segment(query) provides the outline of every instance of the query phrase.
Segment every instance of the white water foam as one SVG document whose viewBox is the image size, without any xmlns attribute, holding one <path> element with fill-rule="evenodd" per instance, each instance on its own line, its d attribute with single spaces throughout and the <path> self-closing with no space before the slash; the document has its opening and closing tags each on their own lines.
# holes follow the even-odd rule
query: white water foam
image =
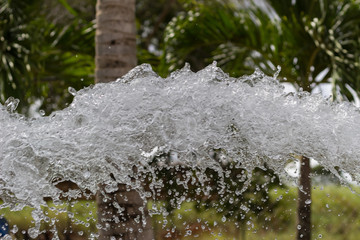
<svg viewBox="0 0 360 240">
<path fill-rule="evenodd" d="M 55 112 L 49 116 L 32 119 L 13 113 L 15 100 L 8 101 L 6 106 L 0 106 L 0 198 L 4 201 L 4 205 L 20 208 L 25 205 L 37 207 L 44 203 L 43 197 L 59 198 L 61 191 L 54 186 L 58 179 L 73 181 L 83 190 L 87 189 L 95 193 L 100 183 L 129 183 L 133 167 L 136 166 L 139 172 L 150 171 L 149 163 L 155 156 L 171 152 L 168 165 L 180 164 L 193 168 L 217 168 L 220 164 L 213 156 L 213 149 L 221 149 L 223 162 L 235 162 L 237 166 L 250 170 L 265 163 L 279 174 L 285 173 L 284 168 L 290 159 L 295 159 L 297 155 L 304 155 L 315 159 L 324 167 L 337 174 L 337 167 L 349 174 L 354 181 L 359 182 L 360 158 L 360 111 L 350 103 L 333 103 L 318 95 L 311 95 L 305 92 L 294 94 L 287 94 L 275 76 L 269 77 L 258 71 L 251 75 L 233 79 L 213 64 L 194 74 L 187 65 L 164 79 L 152 71 L 150 65 L 144 64 L 135 68 L 126 75 L 115 82 L 95 85 L 73 93 L 75 97 L 73 103 L 66 109 Z"/>
</svg>

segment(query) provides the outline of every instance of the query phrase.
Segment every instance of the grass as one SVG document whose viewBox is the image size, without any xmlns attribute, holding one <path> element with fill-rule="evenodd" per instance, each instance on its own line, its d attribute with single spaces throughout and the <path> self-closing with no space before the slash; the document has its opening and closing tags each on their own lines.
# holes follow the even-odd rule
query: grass
<svg viewBox="0 0 360 240">
<path fill-rule="evenodd" d="M 239 226 L 230 219 L 223 219 L 221 215 L 217 213 L 216 209 L 210 209 L 200 212 L 194 209 L 194 202 L 184 202 L 181 207 L 170 214 L 154 214 L 153 219 L 157 239 L 214 239 L 244 239 L 248 240 L 263 239 L 273 239 L 282 240 L 295 239 L 296 227 L 296 207 L 297 189 L 293 187 L 285 189 L 278 189 L 270 192 L 270 197 L 275 201 L 279 201 L 278 207 L 272 212 L 267 213 L 266 221 L 261 221 L 253 214 L 247 214 L 248 219 L 243 224 Z M 360 231 L 360 196 L 351 192 L 349 188 L 332 185 L 322 187 L 313 187 L 312 207 L 313 239 L 350 240 L 359 239 Z M 45 231 L 56 230 L 60 239 L 64 239 L 71 234 L 72 239 L 89 239 L 91 233 L 96 233 L 96 203 L 91 201 L 77 201 L 70 204 L 66 203 L 55 205 L 51 203 L 42 209 L 46 217 L 42 224 L 41 229 Z M 34 225 L 30 208 L 26 208 L 19 212 L 12 212 L 8 209 L 1 209 L 0 212 L 8 221 L 16 239 L 26 239 L 26 230 Z M 164 213 L 162 202 L 157 203 L 149 203 L 149 208 L 154 208 Z M 356 192 L 360 192 L 360 188 L 356 188 Z"/>
<path fill-rule="evenodd" d="M 314 187 L 312 194 L 312 214 L 313 234 L 312 239 L 330 239 L 334 240 L 338 239 L 345 240 L 359 239 L 360 229 L 360 197 L 350 191 L 350 189 L 346 187 L 341 187 L 333 185 L 331 185 L 324 187 Z M 279 233 L 287 235 L 295 232 L 296 222 L 296 195 L 297 189 L 291 188 L 286 194 L 286 190 L 281 190 L 276 193 L 272 191 L 272 197 L 276 197 L 283 196 L 282 203 L 274 212 L 273 231 L 279 235 L 279 239 L 285 239 L 280 237 Z M 360 188 L 356 188 L 356 192 L 360 192 Z M 271 238 L 263 238 L 265 239 L 272 239 Z"/>
<path fill-rule="evenodd" d="M 272 213 L 268 213 L 268 217 L 266 221 L 258 221 L 257 217 L 250 214 L 250 220 L 240 227 L 231 221 L 222 222 L 222 216 L 217 214 L 214 209 L 198 214 L 190 203 L 183 204 L 185 205 L 174 214 L 171 226 L 176 226 L 177 232 L 176 238 L 187 239 L 194 239 L 194 235 L 191 237 L 185 237 L 187 229 L 192 229 L 196 226 L 200 226 L 194 234 L 199 235 L 198 239 L 241 239 L 241 228 L 244 230 L 243 239 L 250 240 L 265 239 L 263 240 L 272 239 L 282 240 L 295 239 L 297 223 L 296 222 L 297 188 L 293 187 L 286 189 L 278 189 L 270 192 L 270 196 L 274 201 L 279 200 L 279 205 Z M 312 199 L 312 239 L 351 240 L 355 240 L 359 239 L 360 231 L 360 196 L 351 192 L 349 188 L 333 185 L 329 185 L 324 187 L 314 187 Z M 171 230 L 168 226 L 165 226 L 162 231 Z M 176 219 L 177 214 L 181 214 L 181 219 Z M 163 234 L 157 236 L 159 240 L 165 234 Z M 360 188 L 355 188 L 356 192 L 360 192 Z M 201 230 L 201 226 L 205 226 L 204 230 Z M 184 237 L 178 237 L 179 233 Z M 214 221 L 218 224 L 214 226 Z M 168 216 L 167 221 L 170 221 Z M 186 224 L 181 223 L 186 221 Z M 174 237 L 169 239 L 176 239 Z"/>
<path fill-rule="evenodd" d="M 96 203 L 92 201 L 75 201 L 70 203 L 66 202 L 59 204 L 55 204 L 51 202 L 48 202 L 48 206 L 42 208 L 45 217 L 41 224 L 40 230 L 44 233 L 48 232 L 57 231 L 59 239 L 64 239 L 68 236 L 72 236 L 72 240 L 77 238 L 73 236 L 79 236 L 79 238 L 88 239 L 91 233 L 97 232 L 96 225 Z M 21 239 L 28 238 L 27 230 L 35 225 L 32 215 L 31 216 L 32 208 L 26 207 L 21 211 L 12 212 L 7 208 L 0 210 L 0 214 L 6 218 L 12 230 L 12 234 L 15 239 Z"/>
</svg>

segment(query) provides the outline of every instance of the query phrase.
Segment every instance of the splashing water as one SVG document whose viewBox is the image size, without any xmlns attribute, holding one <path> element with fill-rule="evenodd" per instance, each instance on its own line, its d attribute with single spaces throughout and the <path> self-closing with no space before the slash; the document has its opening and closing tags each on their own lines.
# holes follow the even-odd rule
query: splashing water
<svg viewBox="0 0 360 240">
<path fill-rule="evenodd" d="M 0 105 L 0 197 L 4 202 L 3 206 L 10 206 L 15 209 L 21 209 L 25 204 L 39 209 L 40 205 L 45 204 L 43 197 L 59 199 L 64 193 L 54 186 L 60 181 L 68 180 L 77 184 L 80 190 L 96 192 L 99 184 L 107 184 L 109 193 L 114 182 L 131 184 L 141 192 L 141 185 L 131 180 L 139 174 L 151 171 L 150 163 L 156 158 L 164 160 L 161 164 L 168 166 L 180 165 L 204 171 L 209 168 L 221 172 L 221 164 L 231 162 L 249 172 L 265 163 L 278 174 L 286 173 L 284 168 L 290 159 L 296 159 L 296 155 L 304 155 L 315 159 L 323 166 L 338 176 L 337 167 L 351 175 L 353 180 L 359 182 L 360 158 L 360 111 L 349 103 L 332 103 L 324 99 L 319 95 L 311 95 L 305 92 L 294 94 L 287 94 L 275 77 L 266 76 L 258 70 L 252 75 L 239 78 L 231 78 L 214 64 L 196 73 L 192 72 L 188 65 L 164 79 L 152 71 L 150 65 L 144 64 L 135 68 L 123 77 L 112 83 L 100 84 L 77 91 L 70 90 L 75 97 L 73 103 L 66 109 L 55 112 L 49 116 L 35 119 L 28 119 L 13 112 L 19 102 L 11 98 L 4 106 Z M 221 157 L 214 157 L 214 151 L 221 151 Z M 35 213 L 34 218 L 39 217 L 40 213 Z"/>
</svg>

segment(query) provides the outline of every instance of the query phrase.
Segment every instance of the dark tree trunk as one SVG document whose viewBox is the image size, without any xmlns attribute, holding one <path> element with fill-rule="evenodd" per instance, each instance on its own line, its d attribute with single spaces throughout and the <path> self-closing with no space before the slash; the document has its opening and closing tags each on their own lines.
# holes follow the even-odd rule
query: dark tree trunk
<svg viewBox="0 0 360 240">
<path fill-rule="evenodd" d="M 97 0 L 96 17 L 97 24 L 96 33 L 96 52 L 95 61 L 96 65 L 95 74 L 95 82 L 108 82 L 113 81 L 125 74 L 137 65 L 136 48 L 136 37 L 135 14 L 135 0 Z"/>
<path fill-rule="evenodd" d="M 298 203 L 298 214 L 297 237 L 298 240 L 311 240 L 311 183 L 310 170 L 311 172 L 310 163 L 310 159 L 306 157 L 302 156 L 300 162 L 300 176 L 299 180 Z"/>
<path fill-rule="evenodd" d="M 150 240 L 154 239 L 152 226 L 150 217 L 149 217 L 146 206 L 144 209 L 144 202 L 136 191 L 129 188 L 125 185 L 120 184 L 117 192 L 106 193 L 103 186 L 97 195 L 98 213 L 98 220 L 101 227 L 99 231 L 99 240 L 107 240 L 114 239 L 131 240 L 135 239 L 140 240 Z M 144 220 L 146 221 L 146 225 L 142 225 Z"/>
<path fill-rule="evenodd" d="M 136 66 L 137 62 L 136 53 L 135 3 L 135 0 L 97 0 L 97 12 L 96 16 L 97 20 L 96 39 L 96 64 L 95 79 L 96 83 L 113 81 L 120 77 Z M 149 240 L 154 238 L 153 235 L 152 225 L 149 219 L 146 207 L 144 202 L 136 191 L 127 188 L 126 185 L 119 185 L 118 191 L 113 193 L 106 193 L 103 185 L 97 195 L 98 213 L 98 220 L 101 227 L 99 231 L 99 240 L 106 240 L 115 239 L 130 240 L 134 239 L 141 240 Z M 147 223 L 145 227 L 142 222 L 143 218 L 147 218 Z"/>
</svg>

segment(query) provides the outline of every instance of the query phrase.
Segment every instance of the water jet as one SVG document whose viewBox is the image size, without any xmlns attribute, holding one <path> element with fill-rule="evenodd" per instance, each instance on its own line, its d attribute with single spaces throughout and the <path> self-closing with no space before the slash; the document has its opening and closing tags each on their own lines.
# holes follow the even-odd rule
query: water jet
<svg viewBox="0 0 360 240">
<path fill-rule="evenodd" d="M 118 184 L 125 184 L 138 192 L 141 199 L 155 199 L 159 191 L 167 184 L 163 181 L 152 181 L 161 169 L 177 169 L 175 178 L 170 181 L 177 181 L 177 186 L 183 186 L 183 192 L 174 195 L 174 206 L 187 201 L 187 185 L 197 186 L 198 195 L 209 195 L 209 168 L 218 179 L 225 179 L 229 173 L 224 166 L 242 170 L 235 176 L 243 184 L 235 195 L 240 197 L 251 181 L 251 173 L 257 168 L 272 169 L 276 175 L 290 178 L 284 169 L 289 161 L 298 161 L 298 155 L 315 159 L 345 183 L 346 179 L 338 173 L 339 168 L 350 176 L 354 182 L 359 182 L 359 163 L 360 111 L 349 102 L 334 103 L 320 96 L 303 92 L 287 94 L 277 79 L 277 73 L 273 76 L 267 76 L 257 70 L 252 75 L 234 78 L 225 73 L 215 63 L 196 73 L 192 72 L 188 65 L 165 78 L 159 77 L 148 64 L 140 65 L 115 82 L 104 84 L 100 83 L 73 93 L 76 97 L 68 108 L 34 119 L 30 119 L 14 112 L 15 99 L 10 99 L 4 106 L 0 106 L 0 165 L 0 197 L 3 201 L 2 207 L 9 207 L 15 210 L 28 206 L 34 207 L 33 217 L 36 225 L 30 232 L 31 237 L 37 237 L 40 222 L 45 218 L 41 211 L 41 206 L 46 204 L 43 198 L 50 198 L 56 202 L 63 198 L 76 199 L 82 191 L 95 195 L 100 185 L 105 185 L 105 192 L 116 192 Z M 78 188 L 65 193 L 56 187 L 58 180 L 74 182 Z M 215 189 L 221 197 L 227 190 L 227 184 L 219 184 Z"/>
</svg>

